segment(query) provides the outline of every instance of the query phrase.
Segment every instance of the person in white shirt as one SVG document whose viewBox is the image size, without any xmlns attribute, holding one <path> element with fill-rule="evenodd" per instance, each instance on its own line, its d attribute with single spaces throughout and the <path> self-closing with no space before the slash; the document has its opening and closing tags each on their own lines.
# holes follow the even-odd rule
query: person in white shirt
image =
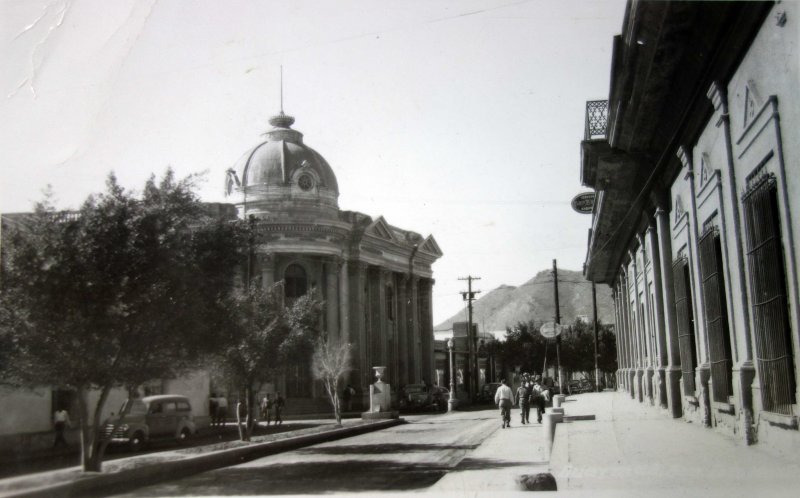
<svg viewBox="0 0 800 498">
<path fill-rule="evenodd" d="M 506 384 L 506 380 L 502 378 L 501 384 L 498 388 L 495 395 L 495 403 L 500 407 L 501 417 L 503 424 L 501 428 L 510 427 L 510 412 L 514 397 L 513 393 L 510 387 Z"/>
<path fill-rule="evenodd" d="M 66 447 L 68 445 L 64 437 L 64 429 L 70 426 L 70 420 L 68 411 L 62 408 L 56 411 L 53 418 L 55 433 L 55 440 L 52 448 L 54 448 L 61 444 Z"/>
</svg>

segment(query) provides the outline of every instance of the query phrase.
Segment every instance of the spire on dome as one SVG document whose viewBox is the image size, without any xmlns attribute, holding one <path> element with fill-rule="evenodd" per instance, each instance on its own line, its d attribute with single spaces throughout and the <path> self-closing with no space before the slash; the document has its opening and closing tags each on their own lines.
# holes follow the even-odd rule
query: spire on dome
<svg viewBox="0 0 800 498">
<path fill-rule="evenodd" d="M 283 108 L 283 68 L 281 64 L 280 69 L 280 110 L 279 114 L 272 116 L 268 121 L 273 127 L 284 128 L 290 128 L 295 121 L 294 117 L 285 114 Z"/>
</svg>

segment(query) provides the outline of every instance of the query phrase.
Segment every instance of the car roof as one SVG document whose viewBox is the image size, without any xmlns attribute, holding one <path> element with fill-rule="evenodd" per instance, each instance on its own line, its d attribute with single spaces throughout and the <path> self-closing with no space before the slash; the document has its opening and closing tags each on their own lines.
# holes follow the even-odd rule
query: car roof
<svg viewBox="0 0 800 498">
<path fill-rule="evenodd" d="M 146 403 L 150 403 L 156 401 L 189 401 L 187 397 L 182 395 L 176 395 L 168 394 L 166 395 L 155 395 L 143 397 L 142 400 Z"/>
</svg>

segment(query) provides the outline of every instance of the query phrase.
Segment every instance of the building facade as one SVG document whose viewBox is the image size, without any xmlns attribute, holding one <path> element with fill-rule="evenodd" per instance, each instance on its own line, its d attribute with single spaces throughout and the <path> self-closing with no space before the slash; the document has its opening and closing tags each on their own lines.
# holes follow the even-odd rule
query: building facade
<svg viewBox="0 0 800 498">
<path fill-rule="evenodd" d="M 800 81 L 798 43 L 800 12 L 796 3 L 724 2 L 628 2 L 622 32 L 614 41 L 609 101 L 587 102 L 586 134 L 582 144 L 581 181 L 596 192 L 585 270 L 588 279 L 614 287 L 619 370 L 618 385 L 637 400 L 743 440 L 787 451 L 798 446 L 800 327 L 797 222 L 800 217 L 800 141 L 796 132 L 800 117 L 796 90 Z"/>
<path fill-rule="evenodd" d="M 324 158 L 304 143 L 303 134 L 292 128 L 295 119 L 281 112 L 269 120 L 272 127 L 265 135 L 265 140 L 245 153 L 227 173 L 227 194 L 234 196 L 238 217 L 252 221 L 257 233 L 253 249 L 255 257 L 243 276 L 267 289 L 279 284 L 288 299 L 313 291 L 325 303 L 320 326 L 330 340 L 349 342 L 354 346 L 354 361 L 348 382 L 366 399 L 373 379 L 372 366 L 387 366 L 385 381 L 396 386 L 433 380 L 435 374 L 432 308 L 432 265 L 442 254 L 435 239 L 392 226 L 381 216 L 374 219 L 362 213 L 340 210 L 338 206 L 339 189 L 335 174 Z M 310 376 L 310 360 L 300 359 L 275 385 L 289 398 L 319 398 L 323 396 Z"/>
</svg>

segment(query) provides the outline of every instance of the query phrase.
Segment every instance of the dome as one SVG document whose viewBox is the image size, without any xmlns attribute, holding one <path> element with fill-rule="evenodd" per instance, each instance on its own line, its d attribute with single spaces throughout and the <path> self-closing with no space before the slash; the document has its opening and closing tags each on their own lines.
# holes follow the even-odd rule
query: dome
<svg viewBox="0 0 800 498">
<path fill-rule="evenodd" d="M 235 190 L 243 194 L 241 209 L 249 214 L 267 214 L 293 207 L 303 207 L 307 210 L 315 206 L 327 209 L 334 208 L 338 210 L 338 184 L 332 169 L 324 158 L 314 150 L 303 143 L 303 134 L 291 128 L 294 118 L 281 112 L 268 121 L 273 127 L 264 134 L 266 140 L 246 152 L 228 173 L 228 192 Z"/>
</svg>

